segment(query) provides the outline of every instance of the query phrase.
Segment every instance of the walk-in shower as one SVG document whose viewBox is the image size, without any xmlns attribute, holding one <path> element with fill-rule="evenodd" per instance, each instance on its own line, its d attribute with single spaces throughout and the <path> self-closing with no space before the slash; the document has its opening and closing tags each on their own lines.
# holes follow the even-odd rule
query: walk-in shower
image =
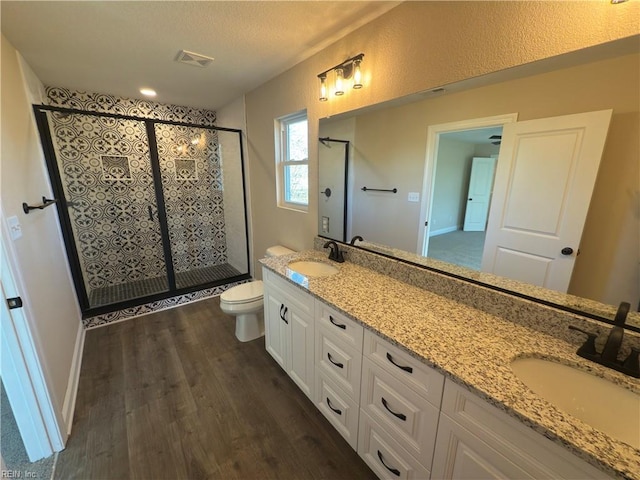
<svg viewBox="0 0 640 480">
<path fill-rule="evenodd" d="M 40 105 L 34 108 L 54 191 L 71 269 L 83 314 L 89 316 L 193 291 L 250 278 L 241 135 L 240 130 Z"/>
</svg>

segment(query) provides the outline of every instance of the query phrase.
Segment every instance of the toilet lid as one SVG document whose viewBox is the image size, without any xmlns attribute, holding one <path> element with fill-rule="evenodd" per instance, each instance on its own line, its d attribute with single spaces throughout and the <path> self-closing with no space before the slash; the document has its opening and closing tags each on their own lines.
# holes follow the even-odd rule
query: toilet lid
<svg viewBox="0 0 640 480">
<path fill-rule="evenodd" d="M 257 280 L 232 287 L 221 294 L 221 300 L 227 303 L 245 303 L 254 301 L 263 297 L 263 283 L 261 280 Z"/>
</svg>

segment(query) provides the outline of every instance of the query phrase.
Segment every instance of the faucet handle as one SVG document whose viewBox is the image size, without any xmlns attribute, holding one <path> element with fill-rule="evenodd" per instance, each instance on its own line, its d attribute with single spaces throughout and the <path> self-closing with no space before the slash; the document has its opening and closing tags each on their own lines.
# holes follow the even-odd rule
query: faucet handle
<svg viewBox="0 0 640 480">
<path fill-rule="evenodd" d="M 577 327 L 571 325 L 568 327 L 570 330 L 574 330 L 587 335 L 587 339 L 583 345 L 578 349 L 576 353 L 580 356 L 587 358 L 591 358 L 594 356 L 598 355 L 595 344 L 595 339 L 597 338 L 597 334 L 592 333 L 581 329 Z"/>
<path fill-rule="evenodd" d="M 622 368 L 624 369 L 624 373 L 626 373 L 636 378 L 640 378 L 640 359 L 639 361 L 640 353 L 640 349 L 632 347 L 631 352 L 623 363 Z"/>
</svg>

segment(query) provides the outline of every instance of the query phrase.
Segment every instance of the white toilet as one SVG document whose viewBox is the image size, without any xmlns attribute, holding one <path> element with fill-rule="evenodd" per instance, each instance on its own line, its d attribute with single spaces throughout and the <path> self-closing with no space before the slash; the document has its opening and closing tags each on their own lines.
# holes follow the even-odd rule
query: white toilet
<svg viewBox="0 0 640 480">
<path fill-rule="evenodd" d="M 226 314 L 236 316 L 236 330 L 235 334 L 239 341 L 246 342 L 256 339 L 264 335 L 263 298 L 263 281 L 257 280 L 232 287 L 221 294 L 220 299 L 220 306 L 222 311 Z M 282 246 L 275 246 L 267 249 L 266 256 L 271 257 L 294 253 L 294 251 Z"/>
</svg>

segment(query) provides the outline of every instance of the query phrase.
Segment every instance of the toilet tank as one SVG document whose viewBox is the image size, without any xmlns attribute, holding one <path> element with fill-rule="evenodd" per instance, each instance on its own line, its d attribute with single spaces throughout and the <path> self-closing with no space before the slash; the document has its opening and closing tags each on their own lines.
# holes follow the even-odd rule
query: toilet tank
<svg viewBox="0 0 640 480">
<path fill-rule="evenodd" d="M 278 245 L 267 248 L 265 257 L 273 257 L 295 253 L 295 251 L 289 249 L 283 246 Z"/>
</svg>

